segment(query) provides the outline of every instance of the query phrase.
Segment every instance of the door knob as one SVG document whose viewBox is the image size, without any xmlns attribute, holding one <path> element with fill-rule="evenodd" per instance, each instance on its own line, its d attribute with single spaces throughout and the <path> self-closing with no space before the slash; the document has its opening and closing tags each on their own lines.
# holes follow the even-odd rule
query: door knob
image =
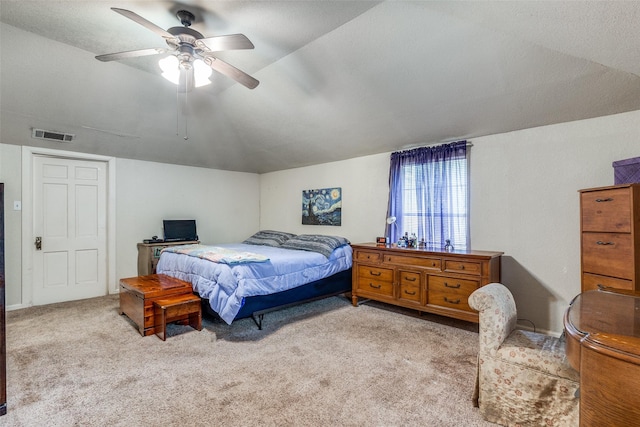
<svg viewBox="0 0 640 427">
<path fill-rule="evenodd" d="M 39 236 L 37 236 L 35 242 L 36 250 L 41 250 L 42 248 L 42 238 Z"/>
</svg>

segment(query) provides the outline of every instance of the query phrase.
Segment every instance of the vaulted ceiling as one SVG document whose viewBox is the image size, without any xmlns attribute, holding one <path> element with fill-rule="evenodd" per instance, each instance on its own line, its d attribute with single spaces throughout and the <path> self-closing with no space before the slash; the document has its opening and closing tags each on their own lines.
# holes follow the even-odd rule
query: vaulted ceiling
<svg viewBox="0 0 640 427">
<path fill-rule="evenodd" d="M 640 109 L 640 2 L 520 1 L 183 1 L 0 1 L 0 143 L 54 148 L 128 158 L 237 171 L 262 173 L 401 149 L 420 144 L 451 141 Z M 211 85 L 178 95 L 175 86 L 161 77 L 156 56 L 104 63 L 95 59 L 95 55 L 144 48 L 167 47 L 160 36 L 114 12 L 109 7 L 127 8 L 164 29 L 180 25 L 174 13 L 183 8 L 197 16 L 193 28 L 206 36 L 243 33 L 254 43 L 256 49 L 221 52 L 220 57 L 261 81 L 253 91 L 216 72 Z M 72 133 L 76 138 L 69 144 L 32 139 L 33 128 Z"/>
</svg>

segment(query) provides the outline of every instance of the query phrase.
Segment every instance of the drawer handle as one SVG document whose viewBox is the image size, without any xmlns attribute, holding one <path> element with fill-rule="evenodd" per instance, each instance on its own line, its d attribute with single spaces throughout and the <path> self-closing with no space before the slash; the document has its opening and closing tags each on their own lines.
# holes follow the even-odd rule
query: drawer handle
<svg viewBox="0 0 640 427">
<path fill-rule="evenodd" d="M 370 270 L 370 275 L 374 276 L 378 277 L 376 276 L 381 276 L 381 272 L 377 272 L 377 273 L 373 271 Z"/>
<path fill-rule="evenodd" d="M 614 245 L 614 242 L 609 242 L 597 241 L 596 244 L 599 245 Z"/>
<path fill-rule="evenodd" d="M 613 198 L 610 198 L 602 199 L 599 198 L 594 201 L 599 202 L 606 202 L 613 201 Z"/>
<path fill-rule="evenodd" d="M 452 300 L 448 299 L 445 295 L 444 300 L 444 301 L 452 304 L 458 304 L 460 303 L 460 299 L 454 300 Z"/>
<path fill-rule="evenodd" d="M 405 293 L 408 295 L 409 295 L 413 296 L 416 295 L 416 291 L 410 292 L 406 290 L 405 289 Z"/>
<path fill-rule="evenodd" d="M 374 288 L 375 289 L 381 289 L 381 285 L 374 285 L 373 283 L 369 283 L 370 287 Z"/>
<path fill-rule="evenodd" d="M 456 289 L 460 288 L 461 287 L 460 283 L 458 283 L 455 285 L 449 285 L 448 282 L 446 282 L 444 283 L 445 287 Z"/>
<path fill-rule="evenodd" d="M 415 282 L 417 279 L 414 277 L 405 277 L 404 279 L 407 281 L 411 282 Z"/>
</svg>

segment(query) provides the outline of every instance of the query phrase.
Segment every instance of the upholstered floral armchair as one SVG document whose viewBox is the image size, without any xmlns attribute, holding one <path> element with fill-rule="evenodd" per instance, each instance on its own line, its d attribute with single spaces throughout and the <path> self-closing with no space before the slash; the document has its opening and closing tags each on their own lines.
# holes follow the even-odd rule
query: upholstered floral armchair
<svg viewBox="0 0 640 427">
<path fill-rule="evenodd" d="M 512 294 L 503 284 L 493 283 L 476 290 L 469 298 L 469 305 L 479 312 L 479 345 L 477 398 L 481 414 L 486 420 L 507 426 L 577 426 L 579 419 L 579 399 L 576 392 L 579 386 L 579 375 L 566 360 L 564 339 L 529 331 L 515 329 L 517 317 L 516 307 Z"/>
</svg>

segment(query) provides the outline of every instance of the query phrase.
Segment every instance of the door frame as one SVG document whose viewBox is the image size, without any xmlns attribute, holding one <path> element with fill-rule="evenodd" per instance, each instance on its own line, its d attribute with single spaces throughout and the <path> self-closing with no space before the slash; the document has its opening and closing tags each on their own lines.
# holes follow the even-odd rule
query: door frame
<svg viewBox="0 0 640 427">
<path fill-rule="evenodd" d="M 66 159 L 102 162 L 106 164 L 107 206 L 107 265 L 106 272 L 107 294 L 117 293 L 119 289 L 116 275 L 116 158 L 112 157 L 53 149 L 23 146 L 22 151 L 22 288 L 21 307 L 33 306 L 33 262 L 32 247 L 34 240 L 33 207 L 33 165 L 35 156 L 46 156 Z"/>
</svg>

